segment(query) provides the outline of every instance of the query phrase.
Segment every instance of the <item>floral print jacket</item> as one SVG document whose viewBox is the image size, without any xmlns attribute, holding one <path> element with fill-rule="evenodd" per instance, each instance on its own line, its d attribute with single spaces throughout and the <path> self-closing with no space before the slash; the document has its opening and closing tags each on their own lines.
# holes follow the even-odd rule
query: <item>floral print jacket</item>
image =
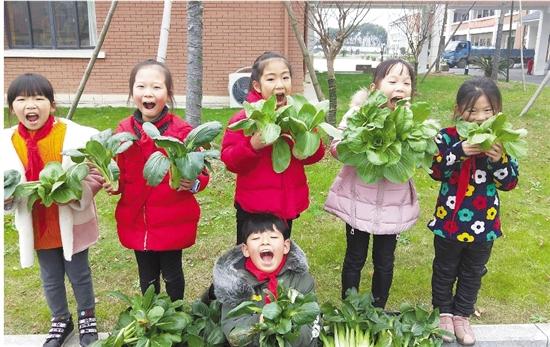
<svg viewBox="0 0 550 347">
<path fill-rule="evenodd" d="M 428 227 L 438 236 L 462 242 L 481 242 L 492 241 L 502 235 L 499 213 L 500 200 L 496 189 L 507 191 L 512 189 L 517 185 L 519 172 L 517 161 L 505 154 L 497 163 L 490 162 L 489 158 L 483 154 L 471 157 L 470 171 L 468 177 L 468 184 L 462 202 L 457 207 L 457 193 L 460 174 L 468 157 L 464 153 L 462 146 L 462 140 L 459 136 L 455 127 L 442 129 L 438 134 L 435 140 L 440 152 L 434 157 L 431 178 L 442 182 L 433 219 L 429 222 Z"/>
</svg>

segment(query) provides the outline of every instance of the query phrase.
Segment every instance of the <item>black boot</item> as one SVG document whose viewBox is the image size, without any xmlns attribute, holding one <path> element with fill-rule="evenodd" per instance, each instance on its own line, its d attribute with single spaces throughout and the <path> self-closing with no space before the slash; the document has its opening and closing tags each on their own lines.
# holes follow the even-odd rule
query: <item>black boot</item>
<svg viewBox="0 0 550 347">
<path fill-rule="evenodd" d="M 93 308 L 88 310 L 84 310 L 79 312 L 78 317 L 79 315 L 78 323 L 79 335 L 80 347 L 86 347 L 90 345 L 94 342 L 98 340 L 97 324 Z"/>
<path fill-rule="evenodd" d="M 67 317 L 55 317 L 51 319 L 51 326 L 50 330 L 43 347 L 61 347 L 68 339 L 73 334 L 74 330 L 74 324 L 70 315 Z"/>
</svg>

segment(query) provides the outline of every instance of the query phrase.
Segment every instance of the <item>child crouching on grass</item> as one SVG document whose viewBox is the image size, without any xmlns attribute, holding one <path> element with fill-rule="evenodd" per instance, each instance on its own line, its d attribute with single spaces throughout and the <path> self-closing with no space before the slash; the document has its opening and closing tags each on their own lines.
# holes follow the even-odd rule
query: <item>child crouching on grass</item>
<svg viewBox="0 0 550 347">
<path fill-rule="evenodd" d="M 260 305 L 269 303 L 271 298 L 263 292 L 266 288 L 277 298 L 277 285 L 279 281 L 286 287 L 294 288 L 304 295 L 314 291 L 314 281 L 308 270 L 308 264 L 304 253 L 296 244 L 289 239 L 284 239 L 288 226 L 286 222 L 270 214 L 253 214 L 243 223 L 242 236 L 245 242 L 236 246 L 218 259 L 213 272 L 213 278 L 215 295 L 222 305 L 221 325 L 224 333 L 228 339 L 233 329 L 237 327 L 249 327 L 261 321 L 262 317 L 258 314 L 228 318 L 228 313 L 234 308 L 243 302 L 257 298 Z M 304 325 L 301 329 L 299 338 L 291 346 L 316 346 L 317 340 L 315 327 Z"/>
</svg>

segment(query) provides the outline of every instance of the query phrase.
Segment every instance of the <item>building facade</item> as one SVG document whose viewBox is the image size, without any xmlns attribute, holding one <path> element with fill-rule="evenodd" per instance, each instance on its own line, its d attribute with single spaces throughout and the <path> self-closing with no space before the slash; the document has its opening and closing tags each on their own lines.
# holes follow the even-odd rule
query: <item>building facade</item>
<svg viewBox="0 0 550 347">
<path fill-rule="evenodd" d="M 527 9 L 522 11 L 521 16 L 516 6 L 511 15 L 510 8 L 504 10 L 503 31 L 501 42 L 501 48 L 505 50 L 508 46 L 508 39 L 511 34 L 511 48 L 518 49 L 522 47 L 535 50 L 534 68 L 533 73 L 537 75 L 544 74 L 550 60 L 550 5 L 542 6 L 537 2 L 538 9 Z M 452 40 L 457 41 L 470 40 L 473 46 L 490 47 L 495 47 L 499 17 L 501 10 L 497 9 L 480 8 L 468 11 L 464 9 L 454 9 L 448 11 L 448 24 L 446 28 L 446 37 L 452 36 Z M 459 29 L 455 28 L 460 24 Z"/>
<path fill-rule="evenodd" d="M 68 103 L 75 95 L 110 7 L 110 2 L 80 1 L 6 1 L 4 5 L 4 89 L 18 75 L 25 72 L 36 72 L 45 75 L 52 83 L 56 91 L 56 96 L 61 104 Z M 290 25 L 289 18 L 282 2 L 203 2 L 203 105 L 229 106 L 228 76 L 239 69 L 251 65 L 256 57 L 265 51 L 277 51 L 289 58 L 293 71 L 293 90 L 300 93 L 303 89 L 304 67 L 301 51 Z M 130 72 L 134 65 L 144 59 L 156 58 L 163 12 L 163 2 L 123 1 L 118 4 L 100 53 L 82 96 L 80 105 L 125 105 L 128 95 L 128 81 Z M 174 77 L 176 100 L 177 107 L 184 107 L 186 88 L 186 2 L 174 2 L 172 3 L 170 35 L 166 62 Z M 293 3 L 300 30 L 305 31 L 303 3 Z"/>
</svg>

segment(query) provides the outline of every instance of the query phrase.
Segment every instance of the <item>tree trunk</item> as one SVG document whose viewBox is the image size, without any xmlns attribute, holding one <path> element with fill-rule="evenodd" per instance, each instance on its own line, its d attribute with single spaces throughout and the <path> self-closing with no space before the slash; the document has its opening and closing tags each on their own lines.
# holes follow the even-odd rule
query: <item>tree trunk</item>
<svg viewBox="0 0 550 347">
<path fill-rule="evenodd" d="M 202 94 L 203 67 L 202 56 L 202 36 L 203 14 L 203 7 L 201 1 L 189 1 L 187 4 L 187 78 L 186 101 L 186 120 L 190 125 L 194 127 L 198 126 L 201 122 Z"/>
<path fill-rule="evenodd" d="M 157 54 L 157 61 L 164 63 L 166 60 L 166 56 L 168 44 L 168 40 L 170 29 L 171 12 L 172 0 L 164 0 L 164 5 L 163 14 L 159 39 L 159 44 Z"/>
<path fill-rule="evenodd" d="M 118 2 L 115 0 L 113 0 L 110 7 L 97 43 L 87 67 L 81 81 L 74 99 L 69 110 L 66 118 L 71 120 L 87 83 L 87 81 L 92 71 L 108 30 Z"/>
<path fill-rule="evenodd" d="M 440 58 L 445 47 L 444 48 L 445 42 L 445 37 L 444 37 L 447 18 L 448 3 L 445 3 L 444 10 L 443 8 L 444 14 L 442 23 L 442 27 L 439 40 L 437 58 L 436 56 L 435 63 L 435 70 L 436 72 L 440 72 Z"/>
<path fill-rule="evenodd" d="M 291 7 L 290 1 L 283 1 L 291 21 L 291 25 L 296 38 L 301 49 L 304 60 L 307 66 L 308 71 L 316 94 L 318 101 L 321 101 L 325 99 L 321 89 L 316 75 L 311 56 L 306 45 L 302 36 L 297 27 L 297 21 L 294 13 Z"/>
<path fill-rule="evenodd" d="M 329 96 L 329 110 L 327 118 L 327 122 L 332 125 L 336 127 L 336 121 L 337 99 L 337 94 L 336 79 L 335 75 L 334 66 L 335 55 L 327 56 L 327 77 Z"/>
<path fill-rule="evenodd" d="M 415 60 L 413 63 L 414 72 L 415 76 L 418 76 L 418 56 L 415 56 Z M 412 85 L 411 95 L 413 98 L 415 94 L 417 89 L 417 84 L 418 82 L 416 78 L 415 77 L 414 82 Z"/>
<path fill-rule="evenodd" d="M 503 4 L 498 21 L 497 27 L 497 31 L 495 45 L 495 52 L 493 58 L 492 65 L 491 78 L 493 81 L 497 81 L 499 70 L 499 65 L 501 49 L 502 32 L 503 28 L 504 12 L 504 2 Z"/>
</svg>

